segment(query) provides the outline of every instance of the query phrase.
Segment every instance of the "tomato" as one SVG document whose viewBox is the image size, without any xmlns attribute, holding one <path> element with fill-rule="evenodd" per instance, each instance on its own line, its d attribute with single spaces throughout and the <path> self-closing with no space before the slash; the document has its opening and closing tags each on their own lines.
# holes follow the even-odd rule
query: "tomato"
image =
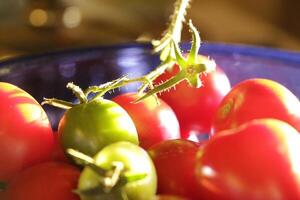
<svg viewBox="0 0 300 200">
<path fill-rule="evenodd" d="M 189 199 L 182 197 L 171 195 L 158 195 L 152 200 L 189 200 Z"/>
<path fill-rule="evenodd" d="M 205 74 L 199 75 L 203 85 L 199 88 L 194 88 L 188 85 L 187 81 L 183 81 L 174 87 L 176 88 L 169 91 L 163 92 L 161 94 L 157 95 L 172 107 L 177 117 L 178 118 L 182 136 L 182 138 L 188 138 L 191 133 L 209 133 L 211 128 L 211 124 L 213 116 L 219 104 L 224 96 L 229 92 L 230 88 L 230 83 L 227 76 L 221 68 L 217 66 L 216 71 Z M 178 73 L 179 69 L 176 64 L 170 71 L 167 71 L 154 81 L 158 84 L 168 79 L 172 76 Z M 207 58 L 202 56 L 198 58 L 207 59 Z"/>
<path fill-rule="evenodd" d="M 121 175 L 127 176 L 131 176 L 137 174 L 145 174 L 146 176 L 141 179 L 121 185 L 129 200 L 152 200 L 156 192 L 157 180 L 155 169 L 151 159 L 145 150 L 138 146 L 132 143 L 124 141 L 120 141 L 109 145 L 102 149 L 94 158 L 96 165 L 104 169 L 109 171 L 113 166 L 113 162 L 120 162 L 124 167 L 121 172 Z M 89 167 L 85 167 L 80 177 L 78 187 L 79 191 L 96 188 L 100 190 L 101 186 L 99 180 L 100 177 Z M 89 196 L 87 195 L 81 195 L 81 200 L 92 200 L 105 198 L 100 196 L 94 195 Z M 110 199 L 119 199 L 121 198 L 111 197 Z M 112 192 L 116 191 L 119 188 L 115 188 Z M 116 194 L 106 194 L 109 195 L 118 195 Z"/>
<path fill-rule="evenodd" d="M 213 120 L 212 135 L 217 134 L 218 131 L 233 128 L 253 119 L 262 118 L 275 118 L 286 122 L 295 127 L 300 132 L 300 103 L 298 99 L 294 94 L 281 84 L 271 80 L 265 79 L 260 79 L 249 79 L 242 82 L 233 87 L 231 91 L 225 96 L 220 105 Z"/>
<path fill-rule="evenodd" d="M 138 103 L 131 103 L 135 100 L 140 96 L 136 93 L 126 93 L 117 96 L 111 100 L 117 103 L 125 109 L 128 113 L 132 119 L 137 129 L 139 139 L 141 147 L 147 149 L 151 146 L 161 141 L 169 139 L 175 139 L 180 138 L 179 124 L 175 114 L 171 108 L 163 101 L 159 99 L 156 100 L 155 97 L 151 96 Z"/>
<path fill-rule="evenodd" d="M 187 197 L 194 199 L 201 199 L 197 190 L 197 182 L 195 174 L 196 154 L 199 148 L 199 144 L 188 140 L 182 139 L 178 139 L 176 140 L 170 140 L 164 141 L 158 144 L 151 147 L 148 151 L 155 165 L 158 177 L 158 194 L 169 194 L 182 196 Z"/>
<path fill-rule="evenodd" d="M 78 169 L 71 165 L 65 163 L 55 162 L 46 162 L 34 166 L 27 169 L 23 171 L 15 177 L 12 180 L 4 194 L 4 199 L 9 200 L 73 200 L 79 200 L 79 197 L 73 191 L 76 187 L 80 173 Z"/>
<path fill-rule="evenodd" d="M 202 199 L 216 199 L 220 200 L 225 199 L 249 199 L 253 200 L 260 199 L 300 199 L 300 161 L 299 157 L 300 147 L 300 136 L 297 130 L 288 124 L 282 121 L 274 119 L 256 119 L 248 122 L 234 129 L 226 130 L 213 137 L 201 148 L 197 154 L 197 174 L 199 185 L 199 191 L 202 191 Z"/>
<path fill-rule="evenodd" d="M 29 94 L 16 86 L 9 83 L 0 82 L 0 98 L 1 102 L 0 107 L 0 181 L 9 181 L 12 176 L 24 169 L 40 162 L 45 161 L 50 159 L 50 155 L 53 147 L 53 135 L 51 125 L 45 112 L 38 102 Z"/>
<path fill-rule="evenodd" d="M 113 101 L 102 99 L 97 99 L 83 104 L 79 104 L 66 111 L 59 123 L 58 131 L 61 143 L 64 149 L 71 148 L 76 149 L 87 155 L 93 156 L 106 145 L 119 141 L 129 141 L 135 144 L 138 144 L 138 138 L 135 126 L 132 120 L 125 110 Z"/>
<path fill-rule="evenodd" d="M 56 161 L 65 162 L 69 163 L 70 160 L 67 157 L 61 145 L 59 139 L 57 131 L 56 133 L 55 131 L 53 135 L 54 137 L 54 147 L 51 155 L 52 159 L 52 161 Z"/>
</svg>

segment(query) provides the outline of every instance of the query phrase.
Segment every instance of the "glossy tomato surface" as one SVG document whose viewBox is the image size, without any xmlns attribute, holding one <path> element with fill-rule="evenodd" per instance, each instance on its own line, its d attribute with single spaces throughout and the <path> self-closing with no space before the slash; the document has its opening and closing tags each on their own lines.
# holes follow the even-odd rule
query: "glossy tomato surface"
<svg viewBox="0 0 300 200">
<path fill-rule="evenodd" d="M 176 116 L 174 112 L 165 102 L 160 99 L 155 99 L 155 97 L 151 96 L 138 103 L 132 103 L 140 96 L 136 93 L 126 93 L 117 96 L 111 100 L 117 103 L 126 110 L 132 119 L 137 129 L 139 139 L 141 148 L 147 149 L 153 145 L 165 140 L 170 139 L 175 139 L 180 138 L 180 133 L 179 124 Z"/>
<path fill-rule="evenodd" d="M 59 124 L 58 131 L 61 143 L 64 149 L 72 148 L 90 156 L 94 156 L 97 152 L 107 145 L 119 141 L 129 141 L 135 144 L 138 144 L 138 135 L 133 121 L 124 109 L 114 102 L 106 99 L 97 99 L 86 103 L 77 105 L 66 111 Z"/>
<path fill-rule="evenodd" d="M 202 191 L 201 199 L 219 200 L 226 199 L 249 199 L 253 200 L 264 199 L 279 199 L 283 200 L 290 199 L 300 199 L 300 167 L 299 163 L 300 140 L 300 136 L 297 130 L 285 122 L 274 119 L 257 119 L 244 124 L 237 128 L 223 131 L 211 139 L 201 148 L 197 154 L 197 176 L 199 184 L 199 191 Z"/>
<path fill-rule="evenodd" d="M 45 162 L 47 163 L 42 163 L 29 168 L 23 171 L 12 179 L 12 180 L 4 194 L 4 200 L 79 200 L 79 196 L 76 195 L 73 191 L 76 187 L 80 173 L 79 169 L 78 169 L 71 165 L 65 163 L 55 162 Z"/>
<path fill-rule="evenodd" d="M 197 186 L 196 175 L 195 177 L 196 171 L 196 154 L 199 148 L 200 144 L 188 140 L 182 139 L 178 139 L 176 140 L 169 140 L 161 142 L 151 147 L 148 151 L 155 165 L 158 177 L 158 194 L 180 195 L 180 196 L 192 199 L 200 199 Z"/>
<path fill-rule="evenodd" d="M 213 121 L 212 134 L 217 134 L 218 131 L 233 128 L 253 119 L 264 118 L 275 118 L 284 121 L 288 123 L 300 131 L 300 103 L 297 97 L 285 87 L 279 83 L 272 80 L 254 78 L 256 79 L 247 79 L 236 85 L 232 89 L 224 98 L 219 106 Z"/>
<path fill-rule="evenodd" d="M 180 123 L 181 133 L 183 138 L 187 138 L 193 133 L 210 133 L 212 118 L 218 106 L 222 99 L 229 91 L 231 87 L 229 80 L 227 76 L 223 70 L 217 66 L 216 71 L 205 74 L 201 74 L 200 78 L 202 82 L 202 86 L 199 88 L 194 88 L 188 85 L 187 81 L 183 81 L 177 85 L 173 88 L 158 95 L 163 100 L 172 107 Z M 179 72 L 179 68 L 176 64 L 170 71 L 167 71 L 156 79 L 155 82 L 158 84 L 168 79 L 173 75 Z M 200 56 L 199 58 L 203 59 L 207 59 L 206 57 Z"/>
<path fill-rule="evenodd" d="M 50 156 L 53 146 L 53 136 L 52 129 L 47 116 L 45 112 L 38 102 L 29 94 L 20 88 L 9 83 L 0 82 L 0 162 L 0 181 L 8 181 L 13 175 L 30 166 L 46 160 L 50 160 Z"/>
<path fill-rule="evenodd" d="M 113 166 L 113 162 L 121 162 L 125 167 L 121 174 L 128 176 L 138 174 L 143 174 L 146 176 L 141 179 L 131 182 L 127 183 L 123 186 L 121 186 L 126 194 L 129 200 L 152 200 L 156 192 L 157 184 L 157 177 L 156 173 L 155 168 L 150 157 L 145 150 L 138 146 L 132 143 L 123 141 L 111 144 L 102 149 L 94 158 L 96 165 L 106 170 L 110 170 Z M 85 167 L 83 171 L 80 176 L 78 187 L 79 190 L 85 190 L 93 188 L 101 188 L 101 185 L 99 181 L 99 176 L 89 167 Z M 89 196 L 85 195 L 81 195 L 81 200 L 94 200 L 101 199 L 101 196 L 93 195 Z M 115 199 L 113 198 L 107 198 L 110 199 Z"/>
</svg>

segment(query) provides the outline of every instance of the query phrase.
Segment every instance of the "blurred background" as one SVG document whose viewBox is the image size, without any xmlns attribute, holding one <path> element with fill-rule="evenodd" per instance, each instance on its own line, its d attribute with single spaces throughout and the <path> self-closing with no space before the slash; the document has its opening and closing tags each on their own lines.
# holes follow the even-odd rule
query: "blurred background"
<svg viewBox="0 0 300 200">
<path fill-rule="evenodd" d="M 53 51 L 59 49 L 85 47 L 147 40 L 152 39 L 159 39 L 165 28 L 173 8 L 174 0 L 0 0 L 0 60 L 23 54 Z M 191 18 L 198 29 L 203 40 L 211 42 L 240 43 L 280 48 L 289 50 L 300 51 L 300 0 L 294 0 L 193 0 L 186 18 Z M 183 40 L 188 40 L 190 36 L 185 26 L 183 34 Z"/>
</svg>

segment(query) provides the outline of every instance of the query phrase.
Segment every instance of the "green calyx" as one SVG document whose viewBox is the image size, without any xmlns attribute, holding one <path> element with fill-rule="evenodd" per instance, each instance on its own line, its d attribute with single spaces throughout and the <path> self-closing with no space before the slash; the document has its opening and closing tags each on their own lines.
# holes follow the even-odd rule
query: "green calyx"
<svg viewBox="0 0 300 200">
<path fill-rule="evenodd" d="M 94 159 L 76 150 L 72 149 L 67 149 L 67 153 L 72 156 L 76 163 L 83 166 L 88 167 L 97 175 L 98 180 L 98 184 L 96 187 L 90 188 L 83 190 L 78 189 L 73 192 L 83 196 L 91 196 L 98 197 L 102 199 L 114 199 L 127 200 L 128 198 L 124 188 L 126 184 L 144 179 L 148 174 L 141 173 L 129 174 L 125 173 L 125 167 L 123 163 L 118 161 L 112 163 L 111 169 L 104 169 L 97 165 Z"/>
<path fill-rule="evenodd" d="M 189 22 L 189 28 L 192 35 L 192 45 L 189 53 L 186 59 L 182 54 L 181 50 L 177 43 L 173 39 L 172 44 L 172 49 L 175 55 L 175 63 L 177 63 L 180 69 L 178 73 L 168 80 L 161 84 L 156 86 L 148 91 L 147 91 L 145 95 L 136 100 L 136 102 L 140 101 L 148 97 L 157 93 L 164 92 L 170 88 L 175 86 L 183 80 L 187 80 L 187 81 L 191 87 L 198 88 L 202 86 L 202 83 L 199 76 L 202 73 L 210 72 L 215 70 L 216 65 L 213 60 L 203 59 L 199 59 L 198 52 L 200 47 L 201 41 L 199 34 L 197 30 L 192 23 L 191 19 Z"/>
</svg>

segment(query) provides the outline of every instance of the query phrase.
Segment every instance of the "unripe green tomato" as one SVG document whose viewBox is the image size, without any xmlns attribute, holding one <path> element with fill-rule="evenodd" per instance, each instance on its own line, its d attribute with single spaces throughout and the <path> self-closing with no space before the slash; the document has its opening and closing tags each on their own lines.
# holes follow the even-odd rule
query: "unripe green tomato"
<svg viewBox="0 0 300 200">
<path fill-rule="evenodd" d="M 112 143 L 119 141 L 128 141 L 138 145 L 138 135 L 134 124 L 132 120 L 125 110 L 117 104 L 112 101 L 104 99 L 96 99 L 87 103 L 80 104 L 73 107 L 66 111 L 59 123 L 58 131 L 61 143 L 64 149 L 73 148 L 89 156 L 93 156 L 104 147 Z"/>
<path fill-rule="evenodd" d="M 131 143 L 125 141 L 123 142 L 118 142 L 107 146 L 100 151 L 94 158 L 96 165 L 103 169 L 108 170 L 112 168 L 112 163 L 117 161 L 122 163 L 124 165 L 124 169 L 121 174 L 126 175 L 145 174 L 145 176 L 141 179 L 130 182 L 123 185 L 124 192 L 125 192 L 129 200 L 152 200 L 156 194 L 157 186 L 157 177 L 154 165 L 150 157 L 146 151 L 140 147 Z M 89 167 L 85 167 L 80 176 L 78 186 L 79 191 L 99 187 L 99 176 Z M 98 196 L 85 196 L 81 195 L 81 200 L 90 200 L 103 199 Z"/>
</svg>

